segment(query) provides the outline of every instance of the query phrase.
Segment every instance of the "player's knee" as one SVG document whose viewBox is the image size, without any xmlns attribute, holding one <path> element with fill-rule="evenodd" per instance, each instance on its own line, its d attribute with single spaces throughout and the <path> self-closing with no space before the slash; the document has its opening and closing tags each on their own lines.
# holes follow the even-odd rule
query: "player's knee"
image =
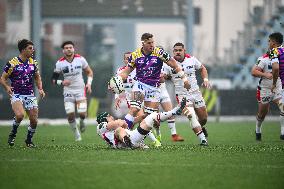
<svg viewBox="0 0 284 189">
<path fill-rule="evenodd" d="M 149 115 L 144 119 L 144 123 L 145 123 L 147 127 L 152 129 L 154 124 L 155 124 L 155 123 L 160 121 L 159 114 L 157 112 L 153 112 L 155 113 L 152 113 Z"/>
<path fill-rule="evenodd" d="M 82 102 L 77 105 L 77 110 L 79 114 L 81 114 L 87 112 L 87 103 L 86 102 Z"/>
<path fill-rule="evenodd" d="M 258 113 L 256 117 L 257 120 L 259 121 L 263 121 L 265 119 L 266 115 L 267 114 L 262 113 Z"/>
<path fill-rule="evenodd" d="M 185 107 L 183 110 L 183 114 L 189 119 L 191 119 L 194 112 L 195 115 L 195 113 L 194 108 L 192 107 Z"/>
<path fill-rule="evenodd" d="M 22 113 L 17 113 L 19 114 L 15 114 L 15 119 L 16 117 L 17 122 L 21 122 L 24 118 L 24 114 Z"/>
<path fill-rule="evenodd" d="M 207 122 L 207 118 L 201 118 L 203 119 L 199 119 L 199 124 L 200 122 L 201 126 L 204 126 Z"/>
<path fill-rule="evenodd" d="M 80 119 L 85 119 L 86 117 L 86 113 L 80 113 L 79 115 Z"/>
<path fill-rule="evenodd" d="M 75 114 L 68 114 L 68 117 L 67 118 L 69 123 L 71 123 L 75 122 Z"/>
<path fill-rule="evenodd" d="M 137 117 L 137 115 L 140 110 L 140 108 L 135 107 L 131 107 L 129 111 L 130 114 L 135 117 L 136 115 Z"/>
<path fill-rule="evenodd" d="M 141 125 L 137 127 L 137 131 L 142 135 L 147 135 L 150 131 L 150 130 L 147 126 L 145 122 L 143 120 L 142 124 L 139 124 Z"/>
<path fill-rule="evenodd" d="M 66 113 L 68 114 L 76 112 L 75 111 L 75 104 L 72 102 L 65 102 L 64 104 Z"/>
<path fill-rule="evenodd" d="M 36 127 L 38 122 L 37 118 L 34 118 L 34 117 L 30 119 L 30 124 L 32 128 Z"/>
</svg>

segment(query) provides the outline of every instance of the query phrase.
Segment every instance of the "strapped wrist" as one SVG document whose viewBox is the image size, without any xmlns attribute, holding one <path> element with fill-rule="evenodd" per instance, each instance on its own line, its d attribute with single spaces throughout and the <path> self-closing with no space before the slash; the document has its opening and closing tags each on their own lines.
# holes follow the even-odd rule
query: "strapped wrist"
<svg viewBox="0 0 284 189">
<path fill-rule="evenodd" d="M 89 76 L 87 79 L 87 84 L 90 85 L 92 84 L 93 78 Z"/>
<path fill-rule="evenodd" d="M 63 85 L 63 81 L 61 80 L 56 80 L 56 84 L 59 85 Z"/>
</svg>

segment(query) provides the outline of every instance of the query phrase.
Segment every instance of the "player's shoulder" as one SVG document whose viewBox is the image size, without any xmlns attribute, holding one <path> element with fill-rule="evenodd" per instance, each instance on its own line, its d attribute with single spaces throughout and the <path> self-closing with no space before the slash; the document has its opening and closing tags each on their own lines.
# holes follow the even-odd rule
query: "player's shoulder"
<svg viewBox="0 0 284 189">
<path fill-rule="evenodd" d="M 31 57 L 28 59 L 28 60 L 30 64 L 38 64 L 37 60 Z"/>
<path fill-rule="evenodd" d="M 57 62 L 60 63 L 64 62 L 66 59 L 64 56 L 62 57 L 60 57 Z"/>
<path fill-rule="evenodd" d="M 160 56 L 164 54 L 165 52 L 163 48 L 161 47 L 155 47 L 153 50 L 152 54 L 156 56 Z"/>
<path fill-rule="evenodd" d="M 139 48 L 137 49 L 131 53 L 131 58 L 134 59 L 138 58 L 143 56 L 142 50 L 143 49 Z"/>
<path fill-rule="evenodd" d="M 75 54 L 74 57 L 74 59 L 85 59 L 82 55 L 78 54 Z"/>
<path fill-rule="evenodd" d="M 18 58 L 19 57 L 14 57 L 7 62 L 13 66 L 17 66 L 16 65 L 20 64 L 20 62 Z"/>
<path fill-rule="evenodd" d="M 118 68 L 117 72 L 120 72 L 124 70 L 124 68 L 125 70 L 127 66 L 122 66 Z"/>
<path fill-rule="evenodd" d="M 269 55 L 266 53 L 261 56 L 257 58 L 257 61 L 269 61 L 270 59 L 269 60 Z"/>
</svg>

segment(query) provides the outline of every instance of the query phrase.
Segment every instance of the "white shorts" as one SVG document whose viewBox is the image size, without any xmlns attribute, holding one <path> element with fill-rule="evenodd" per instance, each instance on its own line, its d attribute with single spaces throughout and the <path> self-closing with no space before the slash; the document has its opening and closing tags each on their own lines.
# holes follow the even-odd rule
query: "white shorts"
<svg viewBox="0 0 284 189">
<path fill-rule="evenodd" d="M 86 91 L 84 90 L 77 91 L 79 90 L 75 91 L 64 91 L 63 95 L 64 97 L 64 102 L 72 102 L 74 103 L 78 101 L 86 100 Z"/>
<path fill-rule="evenodd" d="M 266 104 L 271 102 L 277 99 L 281 99 L 282 96 L 282 101 L 283 99 L 283 91 L 281 96 L 281 93 L 282 89 L 281 88 L 277 88 L 273 94 L 271 91 L 271 89 L 265 88 L 258 88 L 257 91 L 256 97 L 258 102 L 262 104 Z"/>
<path fill-rule="evenodd" d="M 136 81 L 133 87 L 132 92 L 138 91 L 142 93 L 144 96 L 144 101 L 149 102 L 159 102 L 160 100 L 160 88 L 151 86 L 143 83 L 139 81 Z"/>
<path fill-rule="evenodd" d="M 187 106 L 191 106 L 195 108 L 207 107 L 206 106 L 205 101 L 200 90 L 195 90 L 197 91 L 194 91 L 185 95 L 180 95 L 176 94 L 176 98 L 178 103 L 180 103 L 183 97 L 186 97 L 187 101 Z"/>
<path fill-rule="evenodd" d="M 38 108 L 38 105 L 36 97 L 33 95 L 27 95 L 13 94 L 11 100 L 11 104 L 12 104 L 17 101 L 21 101 L 21 102 L 23 105 L 25 109 L 26 110 L 30 110 L 36 108 Z"/>
<path fill-rule="evenodd" d="M 165 83 L 162 83 L 160 87 L 161 92 L 160 97 L 160 103 L 169 102 L 171 102 L 171 100 L 168 93 Z"/>
</svg>

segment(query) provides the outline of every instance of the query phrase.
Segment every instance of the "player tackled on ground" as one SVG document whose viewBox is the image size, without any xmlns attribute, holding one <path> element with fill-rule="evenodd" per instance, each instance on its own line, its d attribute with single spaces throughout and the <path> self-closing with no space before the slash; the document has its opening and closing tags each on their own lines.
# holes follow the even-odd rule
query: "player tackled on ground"
<svg viewBox="0 0 284 189">
<path fill-rule="evenodd" d="M 145 137 L 150 131 L 153 127 L 154 124 L 158 124 L 162 121 L 164 121 L 171 117 L 175 115 L 180 115 L 186 104 L 186 99 L 183 99 L 180 105 L 170 111 L 166 112 L 159 112 L 161 113 L 154 112 L 147 116 L 140 124 L 136 129 L 132 131 L 128 129 L 128 125 L 126 121 L 121 119 L 115 120 L 111 115 L 106 112 L 100 113 L 97 117 L 97 121 L 98 123 L 97 128 L 97 132 L 100 137 L 111 147 L 116 149 L 127 148 L 127 147 L 132 148 L 139 148 L 142 141 Z"/>
</svg>

